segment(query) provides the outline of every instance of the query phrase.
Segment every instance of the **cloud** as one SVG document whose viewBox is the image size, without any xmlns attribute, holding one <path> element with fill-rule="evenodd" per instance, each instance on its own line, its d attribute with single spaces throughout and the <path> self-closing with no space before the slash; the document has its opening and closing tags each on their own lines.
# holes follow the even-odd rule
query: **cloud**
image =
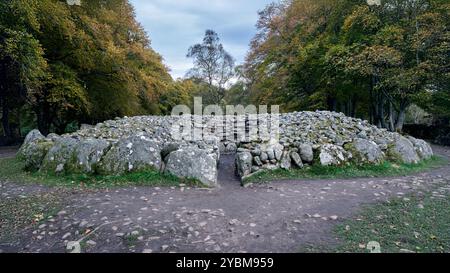
<svg viewBox="0 0 450 273">
<path fill-rule="evenodd" d="M 166 64 L 171 69 L 171 73 L 174 78 L 182 77 L 192 65 L 192 61 L 186 58 L 186 53 L 191 45 L 201 42 L 206 29 L 213 29 L 218 33 L 227 51 L 231 53 L 238 63 L 243 62 L 250 40 L 256 31 L 254 26 L 257 20 L 257 11 L 262 9 L 272 0 L 253 0 L 249 1 L 235 0 L 130 0 L 135 8 L 138 21 L 142 24 L 150 36 L 153 48 L 163 56 Z"/>
</svg>

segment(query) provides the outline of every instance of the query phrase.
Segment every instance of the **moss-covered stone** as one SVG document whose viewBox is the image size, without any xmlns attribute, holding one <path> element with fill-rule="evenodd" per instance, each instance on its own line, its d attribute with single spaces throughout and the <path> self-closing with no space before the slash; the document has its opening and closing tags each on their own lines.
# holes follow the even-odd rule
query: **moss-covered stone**
<svg viewBox="0 0 450 273">
<path fill-rule="evenodd" d="M 353 142 L 344 145 L 345 150 L 352 154 L 352 162 L 356 164 L 378 164 L 382 163 L 385 159 L 385 155 L 380 148 L 375 142 L 363 139 L 358 138 L 353 140 Z"/>
<path fill-rule="evenodd" d="M 76 139 L 72 138 L 63 137 L 58 139 L 48 152 L 43 161 L 40 171 L 52 173 L 64 173 L 70 171 L 70 162 L 74 161 L 76 156 L 74 152 L 76 148 L 80 141 Z"/>
<path fill-rule="evenodd" d="M 38 139 L 31 142 L 27 142 L 29 143 L 23 145 L 18 152 L 17 157 L 20 160 L 24 162 L 25 170 L 30 171 L 35 171 L 39 170 L 46 155 L 53 145 L 53 142 L 45 139 Z"/>
</svg>

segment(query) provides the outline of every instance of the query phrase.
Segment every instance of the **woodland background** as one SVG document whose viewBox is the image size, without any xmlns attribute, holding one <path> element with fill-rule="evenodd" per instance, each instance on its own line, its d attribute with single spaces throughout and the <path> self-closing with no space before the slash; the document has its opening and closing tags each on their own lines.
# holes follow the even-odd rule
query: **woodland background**
<svg viewBox="0 0 450 273">
<path fill-rule="evenodd" d="M 444 143 L 450 143 L 450 2 L 446 0 L 383 0 L 380 5 L 370 5 L 364 0 L 293 0 L 274 3 L 259 12 L 259 19 L 256 25 L 258 31 L 251 43 L 245 63 L 236 65 L 232 56 L 224 49 L 216 32 L 207 29 L 203 42 L 186 49 L 188 58 L 193 58 L 193 69 L 182 79 L 172 79 L 162 57 L 151 48 L 150 39 L 136 19 L 132 5 L 127 0 L 85 1 L 79 7 L 60 0 L 2 0 L 0 4 L 0 126 L 1 145 L 19 141 L 30 129 L 37 128 L 44 134 L 55 132 L 60 134 L 78 129 L 82 123 L 93 124 L 116 117 L 140 115 L 168 115 L 176 104 L 192 105 L 193 96 L 202 96 L 205 104 L 279 104 L 283 111 L 322 110 L 339 111 L 351 116 L 367 119 L 375 125 L 394 131 L 405 131 Z"/>
</svg>

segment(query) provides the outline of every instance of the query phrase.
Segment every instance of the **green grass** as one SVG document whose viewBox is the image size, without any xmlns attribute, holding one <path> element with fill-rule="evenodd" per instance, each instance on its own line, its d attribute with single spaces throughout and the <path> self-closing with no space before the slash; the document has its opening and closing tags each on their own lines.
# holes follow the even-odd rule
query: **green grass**
<svg viewBox="0 0 450 273">
<path fill-rule="evenodd" d="M 22 162 L 14 158 L 8 158 L 6 159 L 0 159 L 0 180 L 5 180 L 20 183 L 36 183 L 49 186 L 61 186 L 75 188 L 107 188 L 125 186 L 164 186 L 168 187 L 173 186 L 179 186 L 182 184 L 189 186 L 203 186 L 201 183 L 193 179 L 182 179 L 172 175 L 162 174 L 157 171 L 149 171 L 134 173 L 130 173 L 119 176 L 89 175 L 83 174 L 57 175 L 38 172 L 30 172 L 24 171 Z"/>
<path fill-rule="evenodd" d="M 443 166 L 449 162 L 446 159 L 442 157 L 435 156 L 428 160 L 424 160 L 417 164 L 398 164 L 387 162 L 377 165 L 364 165 L 360 166 L 356 165 L 336 166 L 328 166 L 328 167 L 317 165 L 310 166 L 302 169 L 297 169 L 288 171 L 282 169 L 271 171 L 264 171 L 253 175 L 244 179 L 243 184 L 260 183 L 264 183 L 279 180 L 319 179 L 326 179 L 368 177 L 384 177 L 403 176 L 412 174 Z"/>
<path fill-rule="evenodd" d="M 343 243 L 332 252 L 369 252 L 363 247 L 368 243 L 372 241 L 378 242 L 381 247 L 381 252 L 386 253 L 411 252 L 434 253 L 446 253 L 450 252 L 450 196 L 443 198 L 436 198 L 429 194 L 422 197 L 412 196 L 406 201 L 403 199 L 395 199 L 387 203 L 373 205 L 365 208 L 357 218 L 359 220 L 351 220 L 337 227 L 335 232 Z"/>
</svg>

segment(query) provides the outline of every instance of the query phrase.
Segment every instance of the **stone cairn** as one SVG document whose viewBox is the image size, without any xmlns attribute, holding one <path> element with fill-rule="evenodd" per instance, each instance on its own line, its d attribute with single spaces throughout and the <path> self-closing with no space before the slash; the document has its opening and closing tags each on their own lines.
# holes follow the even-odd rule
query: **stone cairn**
<svg viewBox="0 0 450 273">
<path fill-rule="evenodd" d="M 75 173 L 115 175 L 152 169 L 184 178 L 193 178 L 210 187 L 217 186 L 218 163 L 222 154 L 236 154 L 236 173 L 242 178 L 267 170 L 302 168 L 309 165 L 339 166 L 347 164 L 378 164 L 384 161 L 414 163 L 433 157 L 433 152 L 429 144 L 421 140 L 380 129 L 362 120 L 348 117 L 339 113 L 318 111 L 316 112 L 298 112 L 275 115 L 257 115 L 217 117 L 213 116 L 146 116 L 118 118 L 91 126 L 85 125 L 76 133 L 61 135 L 50 134 L 46 138 L 37 130 L 30 131 L 18 153 L 18 158 L 23 161 L 27 170 L 60 174 Z M 273 120 L 278 122 L 275 128 Z"/>
</svg>

